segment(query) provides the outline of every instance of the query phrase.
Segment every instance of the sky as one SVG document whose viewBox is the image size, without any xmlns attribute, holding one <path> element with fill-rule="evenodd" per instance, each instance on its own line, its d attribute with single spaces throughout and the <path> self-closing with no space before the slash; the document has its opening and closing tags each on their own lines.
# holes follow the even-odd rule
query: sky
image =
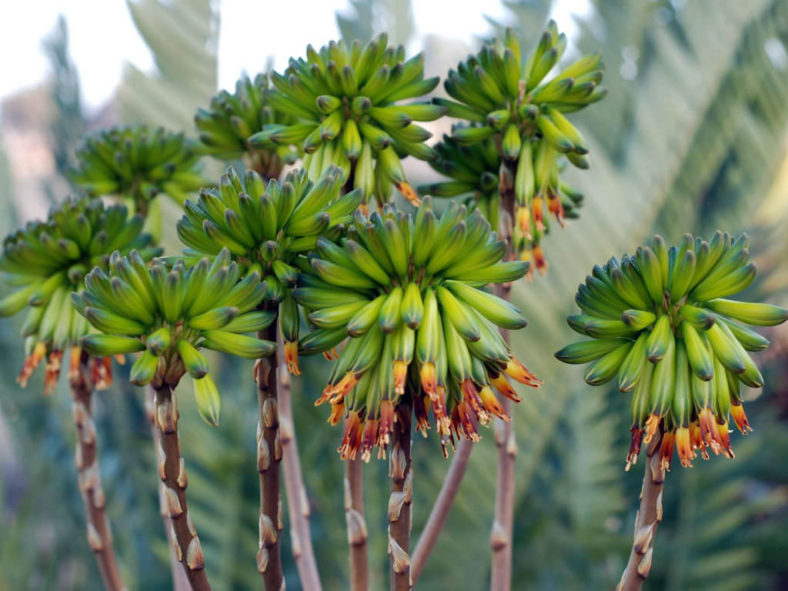
<svg viewBox="0 0 788 591">
<path fill-rule="evenodd" d="M 150 53 L 134 27 L 125 0 L 29 0 L 15 3 L 12 11 L 5 12 L 0 29 L 0 99 L 45 80 L 49 66 L 40 41 L 54 28 L 59 13 L 65 16 L 69 27 L 71 56 L 79 71 L 84 101 L 88 109 L 96 109 L 108 99 L 121 78 L 123 63 L 130 62 L 144 70 L 153 67 Z M 289 56 L 303 54 L 306 43 L 321 44 L 339 36 L 334 12 L 348 8 L 348 0 L 288 0 L 284 2 L 239 0 L 221 0 L 221 24 L 219 40 L 219 85 L 224 88 L 232 87 L 242 71 L 257 72 L 268 56 L 275 56 L 274 68 L 283 68 Z M 483 15 L 501 19 L 507 14 L 501 3 L 481 0 L 413 0 L 414 18 L 418 36 L 433 34 L 449 39 L 469 40 L 490 30 Z M 582 14 L 588 10 L 589 0 L 559 0 L 553 15 L 560 27 L 570 35 L 574 29 L 573 14 Z M 285 26 L 298 21 L 298 27 Z"/>
</svg>

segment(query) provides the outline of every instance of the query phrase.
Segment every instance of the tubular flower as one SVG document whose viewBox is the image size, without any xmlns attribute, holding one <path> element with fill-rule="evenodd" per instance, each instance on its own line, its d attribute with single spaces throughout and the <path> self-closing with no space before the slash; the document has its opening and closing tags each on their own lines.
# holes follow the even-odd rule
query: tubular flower
<svg viewBox="0 0 788 591">
<path fill-rule="evenodd" d="M 194 144 L 181 134 L 169 132 L 160 127 L 152 131 L 143 125 L 128 126 L 119 126 L 101 130 L 86 136 L 76 152 L 78 163 L 76 169 L 71 172 L 71 179 L 93 197 L 113 195 L 132 199 L 138 211 L 144 214 L 148 211 L 149 201 L 164 192 L 181 205 L 189 194 L 206 184 L 197 166 L 200 155 L 194 151 Z"/>
<path fill-rule="evenodd" d="M 203 190 L 196 202 L 185 202 L 185 215 L 177 224 L 178 235 L 187 247 L 186 258 L 190 259 L 205 255 L 214 256 L 226 247 L 244 272 L 255 271 L 265 283 L 264 307 L 278 306 L 279 327 L 284 340 L 287 365 L 291 373 L 299 374 L 297 346 L 300 320 L 297 305 L 290 293 L 298 278 L 297 260 L 314 248 L 320 236 L 338 238 L 343 225 L 349 222 L 361 201 L 361 192 L 355 190 L 341 197 L 342 173 L 334 167 L 329 168 L 315 184 L 309 181 L 305 171 L 290 172 L 282 184 L 273 179 L 266 185 L 257 173 L 249 170 L 243 182 L 231 167 L 221 179 L 219 190 Z"/>
<path fill-rule="evenodd" d="M 277 124 L 290 124 L 294 122 L 293 118 L 267 104 L 270 91 L 268 75 L 260 72 L 253 81 L 244 74 L 237 82 L 234 94 L 223 90 L 212 98 L 209 109 L 200 108 L 194 118 L 199 133 L 200 145 L 198 151 L 209 154 L 221 160 L 229 161 L 247 156 L 250 166 L 268 178 L 278 178 L 284 165 L 294 163 L 300 153 L 290 145 L 277 145 L 272 142 L 251 142 L 250 138 L 266 125 Z"/>
<path fill-rule="evenodd" d="M 406 397 L 414 403 L 418 427 L 424 432 L 428 426 L 427 412 L 431 407 L 444 450 L 457 437 L 478 440 L 477 423 L 487 423 L 490 413 L 507 419 L 491 391 L 493 387 L 504 395 L 519 401 L 506 376 L 536 388 L 541 383 L 515 358 L 497 328 L 519 329 L 525 326 L 526 320 L 514 306 L 481 288 L 486 284 L 512 281 L 523 276 L 528 264 L 517 261 L 500 262 L 507 246 L 492 233 L 486 220 L 477 211 L 468 217 L 465 207 L 452 204 L 440 219 L 433 211 L 428 197 L 414 218 L 387 205 L 367 218 L 359 212 L 340 245 L 321 238 L 317 244 L 317 252 L 293 295 L 309 312 L 308 319 L 317 329 L 301 340 L 304 351 L 315 352 L 331 349 L 349 336 L 336 361 L 326 387 L 316 404 L 332 403 L 332 422 L 336 422 L 336 409 L 343 409 L 348 418 L 340 452 L 343 458 L 355 458 L 359 451 L 366 461 L 375 445 L 384 456 L 397 406 Z"/>
<path fill-rule="evenodd" d="M 494 227 L 499 227 L 500 190 L 501 178 L 511 188 L 512 178 L 507 166 L 502 166 L 503 160 L 493 137 L 470 144 L 461 143 L 454 136 L 444 135 L 443 140 L 434 147 L 438 157 L 429 163 L 435 170 L 453 179 L 420 187 L 419 193 L 440 197 L 468 196 L 468 201 L 472 200 Z M 538 229 L 534 227 L 531 211 L 528 207 L 517 207 L 511 230 L 513 248 L 521 260 L 533 262 L 529 272 L 530 278 L 534 267 L 542 273 L 547 267 L 541 251 L 541 241 L 543 234 L 549 231 L 549 219 L 543 219 L 544 229 Z M 558 198 L 565 217 L 574 219 L 579 217 L 578 211 L 584 195 L 562 181 L 558 181 Z M 451 132 L 460 133 L 467 125 L 454 125 Z M 559 171 L 566 162 L 562 161 L 558 163 Z"/>
<path fill-rule="evenodd" d="M 306 58 L 293 59 L 284 75 L 272 74 L 274 89 L 269 96 L 270 105 L 298 119 L 294 124 L 268 126 L 251 140 L 292 145 L 300 144 L 305 153 L 304 166 L 313 180 L 331 165 L 338 166 L 354 188 L 363 188 L 365 204 L 373 194 L 379 203 L 389 202 L 392 184 L 413 204 L 418 204 L 418 197 L 406 180 L 400 159 L 408 154 L 423 160 L 432 160 L 435 152 L 423 142 L 432 135 L 412 121 L 431 121 L 441 116 L 446 110 L 438 105 L 414 103 L 403 105 L 398 101 L 424 96 L 435 88 L 439 78 L 423 79 L 423 54 L 405 60 L 404 47 L 387 47 L 387 36 L 383 34 L 363 47 L 356 41 L 349 47 L 342 41 L 330 43 L 317 51 L 308 45 Z"/>
<path fill-rule="evenodd" d="M 22 330 L 26 340 L 27 358 L 17 380 L 23 387 L 41 361 L 46 360 L 45 393 L 52 392 L 57 382 L 65 350 L 71 346 L 71 372 L 77 371 L 80 356 L 77 346 L 81 337 L 90 331 L 90 326 L 72 307 L 70 292 L 81 290 L 85 274 L 95 266 L 106 270 L 110 253 L 116 250 L 126 253 L 137 247 L 146 260 L 158 253 L 158 249 L 150 247 L 151 236 L 142 233 L 143 219 L 139 216 L 129 217 L 127 209 L 120 205 L 106 207 L 100 200 L 68 198 L 49 211 L 46 221 L 35 221 L 4 239 L 0 268 L 9 284 L 20 288 L 0 302 L 0 316 L 8 316 L 29 308 Z M 93 359 L 94 383 L 105 388 L 111 380 L 111 366 L 108 359 Z"/>
<path fill-rule="evenodd" d="M 264 288 L 256 271 L 239 280 L 241 271 L 225 248 L 212 262 L 205 258 L 187 269 L 180 259 L 170 266 L 158 258 L 149 267 L 135 250 L 127 258 L 115 253 L 111 256 L 108 272 L 97 267 L 85 276 L 85 291 L 72 297 L 75 307 L 101 333 L 87 335 L 81 339 L 82 347 L 91 354 L 102 356 L 142 352 L 130 369 L 130 380 L 134 385 L 175 386 L 186 371 L 194 379 L 196 403 L 203 419 L 217 425 L 221 403 L 216 386 L 210 375 L 207 361 L 198 349 L 205 348 L 253 359 L 272 354 L 276 344 L 242 334 L 266 328 L 273 320 L 273 314 L 254 310 L 263 297 Z"/>
<path fill-rule="evenodd" d="M 599 85 L 603 77 L 600 54 L 584 56 L 551 78 L 546 76 L 560 60 L 566 47 L 566 35 L 558 33 L 555 21 L 550 21 L 534 51 L 526 58 L 522 56 L 519 43 L 512 29 L 507 29 L 503 40 L 497 39 L 450 71 L 444 85 L 448 94 L 457 101 L 435 98 L 434 103 L 446 107 L 449 116 L 469 121 L 470 125 L 454 127 L 452 138 L 460 145 L 472 145 L 492 139 L 501 159 L 500 171 L 489 171 L 498 176 L 502 191 L 513 192 L 515 200 L 514 246 L 524 260 L 533 259 L 538 270 L 546 269 L 539 242 L 547 227 L 547 213 L 552 214 L 564 226 L 568 202 L 575 203 L 574 192 L 564 190 L 559 178 L 559 168 L 565 158 L 578 168 L 588 168 L 587 149 L 581 134 L 565 116 L 603 98 L 607 91 Z"/>
<path fill-rule="evenodd" d="M 589 384 L 600 385 L 616 377 L 619 391 L 632 391 L 632 442 L 626 468 L 635 462 L 642 442 L 649 443 L 660 428 L 665 435 L 661 446 L 662 466 L 668 470 L 674 446 L 683 466 L 689 466 L 697 451 L 707 460 L 707 448 L 733 458 L 729 435 L 730 417 L 743 434 L 751 430 L 742 406 L 741 386 L 762 387 L 764 380 L 748 352 L 766 349 L 770 342 L 746 325 L 764 326 L 777 325 L 788 319 L 788 310 L 774 305 L 725 299 L 748 287 L 756 275 L 756 266 L 748 260 L 747 235 L 733 237 L 718 231 L 709 242 L 685 234 L 679 245 L 668 248 L 660 236 L 654 238 L 652 245 L 639 248 L 635 256 L 625 255 L 621 261 L 613 258 L 602 267 L 597 266 L 576 293 L 576 301 L 584 313 L 567 318 L 571 328 L 594 339 L 568 345 L 555 355 L 565 363 L 591 363 L 584 377 Z"/>
</svg>

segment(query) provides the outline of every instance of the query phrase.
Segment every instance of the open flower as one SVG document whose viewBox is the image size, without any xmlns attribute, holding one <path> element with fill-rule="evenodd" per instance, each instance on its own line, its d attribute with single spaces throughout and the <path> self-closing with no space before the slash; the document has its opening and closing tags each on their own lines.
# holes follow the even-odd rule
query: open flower
<svg viewBox="0 0 788 591">
<path fill-rule="evenodd" d="M 21 331 L 26 338 L 27 359 L 17 379 L 23 387 L 42 360 L 46 360 L 45 392 L 50 393 L 55 388 L 66 349 L 71 348 L 70 371 L 76 372 L 80 357 L 79 340 L 90 331 L 90 326 L 73 308 L 69 293 L 83 289 L 83 277 L 94 267 L 107 269 L 111 252 L 127 253 L 132 249 L 139 249 L 140 256 L 147 260 L 160 251 L 150 246 L 151 236 L 142 233 L 143 219 L 139 216 L 129 217 L 127 209 L 120 205 L 106 206 L 99 200 L 68 198 L 50 210 L 46 220 L 30 222 L 26 227 L 7 236 L 4 241 L 0 269 L 6 275 L 5 282 L 19 288 L 0 302 L 0 316 L 11 315 L 29 308 Z M 93 359 L 93 382 L 100 388 L 106 388 L 111 380 L 110 358 Z"/>
<path fill-rule="evenodd" d="M 75 170 L 71 171 L 70 178 L 92 196 L 116 196 L 132 199 L 138 212 L 146 215 L 149 208 L 149 202 L 160 193 L 165 193 L 179 203 L 183 203 L 188 194 L 207 184 L 200 174 L 198 163 L 200 155 L 195 152 L 193 142 L 185 139 L 182 133 L 169 132 L 159 127 L 152 131 L 142 124 L 103 129 L 86 136 L 76 152 L 78 162 Z"/>
<path fill-rule="evenodd" d="M 507 28 L 504 40 L 496 39 L 450 71 L 444 85 L 447 92 L 455 100 L 436 98 L 433 102 L 447 108 L 447 115 L 468 121 L 469 125 L 457 126 L 452 131 L 453 140 L 461 145 L 475 145 L 492 139 L 502 161 L 501 170 L 489 171 L 500 177 L 500 192 L 514 193 L 515 211 L 512 230 L 516 251 L 525 260 L 533 260 L 538 271 L 546 269 L 539 242 L 547 227 L 547 214 L 552 214 L 561 225 L 565 224 L 569 202 L 576 206 L 572 191 L 563 189 L 559 174 L 564 158 L 579 168 L 588 168 L 587 148 L 581 134 L 565 116 L 603 98 L 607 91 L 599 85 L 603 76 L 600 54 L 584 56 L 549 78 L 548 73 L 558 64 L 566 48 L 566 35 L 559 34 L 555 21 L 550 21 L 534 51 L 528 56 L 521 55 L 520 45 L 513 31 Z M 446 188 L 439 185 L 434 187 L 438 192 Z"/>
<path fill-rule="evenodd" d="M 651 246 L 638 248 L 636 255 L 610 259 L 603 267 L 596 266 L 577 291 L 576 301 L 584 313 L 568 317 L 571 328 L 594 339 L 570 344 L 555 355 L 565 363 L 591 363 L 584 377 L 589 384 L 601 385 L 616 377 L 619 391 L 632 391 L 632 441 L 626 467 L 635 462 L 642 443 L 650 443 L 659 429 L 664 435 L 661 446 L 662 466 L 668 470 L 675 446 L 682 466 L 690 466 L 698 451 L 705 460 L 709 457 L 707 450 L 733 457 L 729 434 L 730 418 L 742 433 L 751 430 L 742 405 L 741 385 L 757 388 L 765 383 L 748 351 L 764 350 L 770 342 L 746 325 L 765 326 L 780 324 L 788 318 L 788 309 L 768 304 L 744 302 L 726 299 L 748 287 L 757 274 L 755 264 L 748 261 L 747 235 L 735 238 L 718 231 L 709 242 L 686 234 L 678 245 L 668 248 L 660 236 L 655 237 Z"/>
<path fill-rule="evenodd" d="M 260 73 L 252 80 L 245 74 L 237 82 L 234 94 L 223 90 L 212 98 L 209 109 L 199 109 L 194 118 L 199 133 L 200 145 L 196 150 L 226 161 L 247 157 L 248 165 L 262 173 L 268 178 L 278 178 L 285 164 L 292 164 L 299 156 L 299 151 L 292 146 L 258 141 L 253 145 L 249 139 L 267 125 L 293 124 L 294 118 L 268 104 L 268 98 L 270 91 L 268 74 Z"/>
<path fill-rule="evenodd" d="M 356 40 L 349 48 L 344 41 L 330 43 L 317 51 L 308 45 L 306 58 L 293 59 L 284 74 L 272 73 L 273 89 L 268 98 L 269 105 L 296 118 L 297 123 L 268 126 L 251 139 L 251 144 L 273 142 L 286 145 L 300 145 L 306 154 L 303 165 L 314 180 L 330 166 L 337 166 L 353 187 L 364 189 L 364 204 L 374 195 L 379 203 L 389 202 L 392 184 L 412 203 L 418 204 L 418 197 L 406 180 L 400 159 L 408 154 L 427 161 L 434 157 L 434 151 L 423 142 L 432 135 L 412 121 L 432 121 L 446 112 L 443 107 L 422 103 L 399 104 L 403 100 L 421 97 L 433 90 L 439 78 L 423 79 L 423 54 L 406 60 L 404 47 L 388 47 L 387 36 L 383 34 L 362 47 Z"/>
<path fill-rule="evenodd" d="M 290 293 L 297 280 L 299 260 L 309 251 L 314 249 L 320 236 L 338 238 L 344 224 L 348 223 L 361 200 L 361 192 L 357 190 L 340 197 L 343 177 L 338 169 L 330 166 L 316 183 L 311 182 L 303 170 L 290 173 L 281 184 L 273 179 L 266 184 L 256 172 L 250 170 L 243 181 L 231 167 L 221 179 L 219 190 L 204 189 L 196 202 L 186 201 L 184 217 L 177 223 L 178 235 L 187 247 L 186 256 L 189 261 L 206 255 L 214 256 L 225 247 L 244 272 L 255 271 L 266 286 L 262 302 L 266 308 L 278 308 L 279 327 L 284 340 L 287 364 L 291 373 L 298 374 L 298 339 L 300 319 L 297 306 Z"/>
<path fill-rule="evenodd" d="M 209 374 L 208 362 L 198 349 L 211 349 L 255 360 L 273 353 L 276 344 L 243 334 L 264 329 L 273 322 L 273 313 L 256 310 L 265 290 L 256 271 L 240 280 L 240 270 L 226 249 L 210 262 L 206 257 L 187 269 L 180 259 L 171 266 L 156 258 L 149 267 L 135 250 L 126 258 L 113 253 L 107 272 L 97 267 L 85 277 L 85 291 L 72 297 L 76 309 L 101 333 L 87 335 L 80 340 L 83 348 L 91 354 L 102 356 L 142 352 L 131 368 L 130 380 L 134 385 L 175 386 L 186 371 L 194 379 L 197 406 L 203 418 L 211 424 L 218 424 L 220 400 L 216 386 Z"/>
<path fill-rule="evenodd" d="M 368 219 L 359 212 L 340 245 L 321 238 L 317 244 L 317 251 L 293 296 L 309 312 L 308 319 L 317 329 L 302 339 L 302 348 L 309 352 L 328 351 L 348 338 L 338 357 L 318 404 L 328 402 L 332 405 L 331 422 L 336 422 L 343 413 L 348 417 L 340 451 L 343 458 L 355 458 L 359 452 L 368 460 L 374 445 L 385 455 L 397 404 L 406 397 L 412 401 L 419 430 L 426 431 L 431 408 L 444 449 L 456 437 L 478 440 L 477 423 L 486 423 L 491 414 L 507 419 L 492 390 L 519 401 L 506 376 L 536 388 L 540 383 L 514 356 L 497 329 L 522 329 L 527 321 L 513 305 L 481 288 L 486 284 L 508 282 L 524 276 L 527 262 L 500 262 L 507 248 L 478 212 L 468 216 L 465 207 L 454 204 L 439 218 L 433 211 L 428 197 L 414 218 L 388 205 Z"/>
</svg>

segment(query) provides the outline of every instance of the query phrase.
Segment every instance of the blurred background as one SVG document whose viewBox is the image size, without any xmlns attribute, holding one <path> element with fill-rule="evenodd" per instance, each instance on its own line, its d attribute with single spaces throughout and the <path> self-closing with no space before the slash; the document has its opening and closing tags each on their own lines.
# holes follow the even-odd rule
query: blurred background
<svg viewBox="0 0 788 591">
<path fill-rule="evenodd" d="M 285 68 L 288 57 L 338 37 L 366 40 L 384 30 L 411 53 L 426 52 L 426 75 L 443 75 L 485 39 L 510 24 L 530 48 L 550 15 L 572 39 L 566 59 L 601 47 L 606 65 L 607 99 L 575 117 L 591 146 L 591 171 L 568 173 L 586 196 L 580 219 L 546 237 L 549 274 L 515 287 L 514 298 L 531 322 L 513 341 L 518 356 L 547 383 L 541 391 L 527 391 L 515 411 L 518 454 L 514 564 L 516 589 L 610 589 L 617 581 L 628 554 L 642 467 L 623 472 L 629 437 L 629 395 L 583 385 L 582 370 L 561 365 L 552 354 L 573 336 L 563 320 L 572 309 L 575 289 L 594 264 L 629 251 L 657 231 L 673 242 L 686 231 L 708 236 L 717 228 L 751 233 L 751 248 L 761 272 L 750 296 L 788 305 L 788 1 L 776 0 L 505 0 L 501 3 L 439 0 L 345 0 L 248 3 L 240 0 L 137 0 L 83 3 L 48 0 L 5 7 L 5 32 L 0 38 L 0 235 L 45 212 L 48 205 L 72 191 L 63 174 L 72 161 L 75 144 L 85 131 L 121 122 L 145 122 L 193 133 L 192 116 L 220 88 L 231 88 L 240 73 Z M 746 437 L 734 434 L 735 461 L 715 458 L 684 471 L 675 461 L 665 489 L 665 518 L 659 532 L 648 589 L 727 591 L 788 588 L 788 331 L 771 330 L 772 349 L 758 356 L 768 385 L 761 391 L 748 391 L 746 408 L 755 431 Z M 0 589 L 101 589 L 100 578 L 87 543 L 72 457 L 75 437 L 66 388 L 44 399 L 40 371 L 24 391 L 14 381 L 23 359 L 19 317 L 0 324 Z M 254 568 L 258 496 L 254 438 L 256 406 L 249 362 L 215 358 L 225 402 L 221 427 L 212 430 L 199 419 L 188 392 L 181 393 L 183 453 L 190 468 L 190 500 L 216 590 L 256 588 L 260 582 Z M 167 550 L 158 511 L 152 449 L 141 393 L 124 384 L 123 367 L 114 387 L 96 398 L 102 472 L 118 554 L 130 589 L 169 589 Z M 312 406 L 328 368 L 315 359 L 294 383 L 295 412 L 319 568 L 327 590 L 347 589 L 347 558 L 337 429 L 326 426 L 324 409 Z M 489 534 L 494 501 L 495 450 L 489 430 L 474 451 L 468 473 L 438 545 L 417 587 L 424 589 L 485 589 L 489 574 Z M 373 589 L 384 588 L 387 569 L 385 542 L 387 486 L 386 463 L 373 461 L 365 469 Z M 434 437 L 415 442 L 414 539 L 418 536 L 448 466 Z M 427 165 L 405 160 L 409 178 L 417 184 L 435 179 Z M 284 548 L 289 589 L 300 589 L 289 547 Z M 165 227 L 174 228 L 177 207 L 165 203 Z M 179 251 L 173 230 L 164 239 L 170 253 Z M 432 129 L 437 140 L 450 124 L 442 120 Z M 205 162 L 210 175 L 220 170 L 216 163 Z"/>
</svg>

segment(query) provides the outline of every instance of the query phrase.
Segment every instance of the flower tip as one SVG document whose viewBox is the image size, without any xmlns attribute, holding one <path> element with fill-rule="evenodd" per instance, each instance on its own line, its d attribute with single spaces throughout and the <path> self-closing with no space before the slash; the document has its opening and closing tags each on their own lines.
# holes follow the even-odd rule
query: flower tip
<svg viewBox="0 0 788 591">
<path fill-rule="evenodd" d="M 285 342 L 285 360 L 288 371 L 291 375 L 301 375 L 298 360 L 298 344 L 296 340 L 291 342 Z"/>
<path fill-rule="evenodd" d="M 419 206 L 421 202 L 418 195 L 408 182 L 404 181 L 396 184 L 397 188 L 403 196 L 407 199 L 409 203 L 415 207 Z"/>
</svg>

